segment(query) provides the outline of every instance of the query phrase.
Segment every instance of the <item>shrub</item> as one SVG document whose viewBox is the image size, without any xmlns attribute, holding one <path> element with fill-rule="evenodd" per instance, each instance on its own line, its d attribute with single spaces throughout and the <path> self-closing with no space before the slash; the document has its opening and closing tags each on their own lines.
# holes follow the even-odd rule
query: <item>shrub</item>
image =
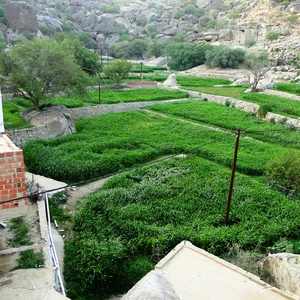
<svg viewBox="0 0 300 300">
<path fill-rule="evenodd" d="M 267 104 L 263 104 L 259 107 L 258 114 L 261 117 L 265 117 L 268 112 L 272 112 L 272 108 L 271 105 Z"/>
<path fill-rule="evenodd" d="M 276 40 L 278 39 L 280 35 L 279 33 L 274 31 L 271 31 L 266 34 L 266 39 L 271 41 Z"/>
<path fill-rule="evenodd" d="M 299 19 L 300 18 L 296 15 L 291 15 L 287 17 L 286 20 L 288 22 L 291 24 L 297 24 Z"/>
<path fill-rule="evenodd" d="M 8 241 L 8 244 L 13 247 L 18 247 L 26 245 L 32 245 L 32 241 L 31 243 L 28 233 L 29 233 L 29 226 L 27 225 L 22 217 L 18 217 L 11 220 L 12 225 L 11 223 L 10 229 L 13 233 L 14 237 Z"/>
<path fill-rule="evenodd" d="M 228 68 L 237 68 L 240 63 L 244 62 L 245 58 L 245 53 L 246 52 L 241 49 L 237 48 L 238 49 L 233 49 L 223 46 L 217 46 L 207 51 L 206 52 L 205 57 L 205 61 L 206 65 L 213 67 Z"/>
<path fill-rule="evenodd" d="M 168 67 L 173 70 L 183 70 L 191 68 L 205 63 L 205 54 L 207 50 L 212 49 L 212 46 L 206 42 L 201 43 L 172 43 L 167 46 L 165 50 L 165 54 L 168 58 Z"/>
<path fill-rule="evenodd" d="M 256 43 L 256 41 L 254 40 L 250 40 L 245 43 L 247 48 L 248 46 L 249 48 L 255 45 Z"/>
<path fill-rule="evenodd" d="M 292 189 L 300 191 L 300 153 L 294 150 L 289 151 L 284 153 L 280 156 L 272 161 L 267 165 L 267 174 L 270 178 L 284 187 L 288 189 Z"/>
<path fill-rule="evenodd" d="M 38 252 L 33 252 L 35 251 L 31 249 L 29 250 L 22 251 L 21 250 L 19 259 L 17 260 L 18 262 L 18 266 L 14 268 L 14 270 L 19 269 L 39 268 L 43 266 L 44 264 L 44 255 L 42 251 Z"/>
</svg>

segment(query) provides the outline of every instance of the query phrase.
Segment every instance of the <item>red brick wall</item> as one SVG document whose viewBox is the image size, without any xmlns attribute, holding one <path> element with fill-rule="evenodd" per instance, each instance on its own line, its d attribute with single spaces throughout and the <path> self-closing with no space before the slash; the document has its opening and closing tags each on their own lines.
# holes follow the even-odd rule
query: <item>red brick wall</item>
<svg viewBox="0 0 300 300">
<path fill-rule="evenodd" d="M 24 196 L 26 196 L 26 189 L 25 174 L 24 165 L 23 154 L 22 150 L 7 151 L 9 152 L 0 153 L 0 202 L 7 200 Z M 24 199 L 16 200 L 8 203 L 0 204 L 0 210 L 11 209 L 18 208 L 21 203 L 22 206 L 27 205 L 27 200 L 25 197 Z"/>
</svg>

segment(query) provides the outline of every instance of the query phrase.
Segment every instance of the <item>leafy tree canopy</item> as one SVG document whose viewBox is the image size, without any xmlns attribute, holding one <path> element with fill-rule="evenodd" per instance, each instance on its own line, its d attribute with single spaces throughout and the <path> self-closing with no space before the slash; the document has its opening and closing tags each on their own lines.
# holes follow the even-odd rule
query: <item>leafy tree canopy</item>
<svg viewBox="0 0 300 300">
<path fill-rule="evenodd" d="M 120 59 L 126 59 L 134 57 L 139 57 L 143 58 L 143 55 L 147 52 L 148 48 L 148 45 L 146 41 L 142 39 L 134 39 L 136 40 L 129 41 L 125 41 L 114 44 L 109 46 L 108 50 L 110 55 L 113 57 Z"/>
<path fill-rule="evenodd" d="M 0 54 L 0 69 L 7 83 L 14 92 L 21 94 L 25 98 L 32 102 L 35 110 L 39 110 L 40 101 L 44 100 L 48 94 L 67 90 L 75 87 L 84 92 L 83 84 L 88 80 L 85 74 L 77 63 L 72 52 L 69 48 L 64 48 L 56 41 L 52 39 L 34 39 L 31 41 L 27 41 L 23 44 L 19 44 L 12 47 L 7 51 L 2 50 Z"/>
<path fill-rule="evenodd" d="M 129 62 L 124 60 L 118 60 L 105 66 L 103 70 L 106 76 L 111 79 L 115 81 L 117 85 L 120 85 L 121 81 L 122 80 L 128 77 L 128 74 L 132 66 L 132 63 Z"/>
<path fill-rule="evenodd" d="M 77 63 L 84 71 L 90 75 L 94 75 L 101 70 L 101 64 L 98 55 L 92 51 L 86 48 L 83 42 L 74 34 L 59 33 L 55 35 L 55 39 L 60 43 L 62 47 L 68 51 L 72 52 Z"/>
<path fill-rule="evenodd" d="M 156 57 L 162 56 L 165 48 L 166 47 L 165 43 L 157 42 L 157 40 L 154 40 L 150 45 L 149 50 L 149 54 Z"/>
<path fill-rule="evenodd" d="M 168 68 L 175 70 L 185 70 L 205 63 L 205 54 L 207 50 L 212 49 L 213 46 L 206 42 L 196 43 L 184 43 L 172 43 L 167 46 L 165 50 L 165 54 L 168 58 Z"/>
<path fill-rule="evenodd" d="M 228 47 L 222 46 L 216 46 L 213 48 L 209 50 L 211 51 L 207 51 L 205 56 L 206 62 L 207 65 L 212 67 L 229 68 L 237 68 L 240 63 L 244 62 L 245 58 L 245 53 L 242 49 L 238 48 L 236 49 L 232 49 Z"/>
</svg>

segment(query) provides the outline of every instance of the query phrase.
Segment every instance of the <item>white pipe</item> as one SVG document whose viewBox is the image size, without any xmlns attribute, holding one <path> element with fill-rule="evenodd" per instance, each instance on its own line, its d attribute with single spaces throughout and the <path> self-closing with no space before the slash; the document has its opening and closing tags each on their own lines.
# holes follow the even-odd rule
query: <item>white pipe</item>
<svg viewBox="0 0 300 300">
<path fill-rule="evenodd" d="M 54 244 L 51 232 L 50 212 L 49 209 L 48 196 L 49 195 L 45 194 L 45 198 L 46 212 L 48 219 L 48 227 L 49 241 L 50 247 L 52 254 L 53 261 L 54 265 L 54 269 L 56 270 L 56 280 L 58 279 L 60 287 L 61 287 L 61 291 L 64 297 L 65 296 L 66 296 L 64 287 L 60 272 L 60 269 L 57 255 Z"/>
</svg>

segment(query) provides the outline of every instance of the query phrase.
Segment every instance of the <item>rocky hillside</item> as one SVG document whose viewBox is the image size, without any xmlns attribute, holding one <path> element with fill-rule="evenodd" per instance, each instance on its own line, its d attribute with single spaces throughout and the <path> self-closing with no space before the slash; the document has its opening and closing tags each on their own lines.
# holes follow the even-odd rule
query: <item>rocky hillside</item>
<svg viewBox="0 0 300 300">
<path fill-rule="evenodd" d="M 69 32 L 73 31 L 86 33 L 86 37 L 89 41 L 90 48 L 106 51 L 109 45 L 131 38 L 135 39 L 141 38 L 149 42 L 154 39 L 161 42 L 167 42 L 179 37 L 187 42 L 205 40 L 217 43 L 226 43 L 234 46 L 247 47 L 258 47 L 269 51 L 270 55 L 280 58 L 286 62 L 294 58 L 299 52 L 300 40 L 299 36 L 300 26 L 300 0 L 289 1 L 271 0 L 256 0 L 252 1 L 238 0 L 234 1 L 222 0 L 148 0 L 144 1 L 112 0 L 91 0 L 87 1 L 77 0 L 29 0 L 25 2 L 5 1 L 1 0 L 0 5 L 0 39 L 4 40 L 9 44 L 13 44 L 24 38 L 30 38 L 34 35 L 42 37 L 61 31 Z M 272 33 L 276 38 L 272 43 Z"/>
</svg>

